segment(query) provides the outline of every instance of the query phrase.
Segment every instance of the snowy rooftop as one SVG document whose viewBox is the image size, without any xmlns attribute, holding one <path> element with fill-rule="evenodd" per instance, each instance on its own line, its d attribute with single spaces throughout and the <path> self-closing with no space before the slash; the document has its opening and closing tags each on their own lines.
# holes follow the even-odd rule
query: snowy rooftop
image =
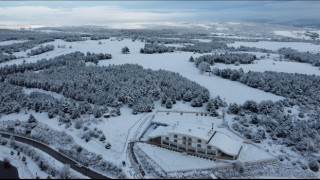
<svg viewBox="0 0 320 180">
<path fill-rule="evenodd" d="M 169 127 L 167 126 L 168 127 L 163 126 L 159 126 L 155 129 L 149 134 L 148 135 L 149 138 L 153 138 L 158 137 L 163 135 L 167 135 L 167 132 Z"/>
<path fill-rule="evenodd" d="M 242 144 L 242 142 L 240 141 L 238 141 L 230 137 L 229 136 L 219 132 L 217 132 L 210 141 L 209 144 L 225 153 L 226 154 L 234 156 L 237 156 L 241 148 Z"/>
<path fill-rule="evenodd" d="M 218 149 L 226 154 L 233 156 L 237 156 L 242 146 L 242 141 L 237 140 L 227 134 L 221 132 L 216 129 L 211 130 L 211 128 L 207 126 L 203 126 L 198 124 L 190 123 L 178 123 L 178 124 L 167 126 L 159 126 L 151 132 L 148 136 L 149 138 L 153 138 L 161 136 L 167 136 L 170 134 L 178 134 L 196 137 L 197 138 L 202 139 L 208 142 L 210 140 L 209 144 Z"/>
<path fill-rule="evenodd" d="M 177 124 L 178 121 L 182 123 L 191 123 L 195 124 L 195 123 L 200 125 L 207 126 L 211 128 L 212 123 L 214 123 L 214 125 L 217 125 L 221 123 L 221 120 L 214 117 L 207 115 L 206 117 L 204 112 L 201 117 L 201 112 L 195 113 L 189 113 L 183 112 L 182 114 L 179 112 L 157 112 L 154 119 L 153 118 L 152 122 L 157 123 L 162 123 L 170 125 Z M 189 105 L 185 107 L 189 107 L 191 108 L 187 110 L 192 110 L 192 107 Z"/>
<path fill-rule="evenodd" d="M 197 124 L 191 123 L 180 123 L 173 125 L 164 127 L 164 126 L 157 127 L 154 131 L 149 134 L 149 137 L 153 138 L 156 137 L 163 135 L 176 134 L 186 135 L 195 137 L 208 141 L 213 134 L 215 132 L 209 127 Z"/>
</svg>

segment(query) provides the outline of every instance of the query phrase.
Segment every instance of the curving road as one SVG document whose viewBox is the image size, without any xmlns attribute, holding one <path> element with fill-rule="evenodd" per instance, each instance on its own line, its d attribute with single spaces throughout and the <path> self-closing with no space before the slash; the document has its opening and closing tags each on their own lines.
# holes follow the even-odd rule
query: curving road
<svg viewBox="0 0 320 180">
<path fill-rule="evenodd" d="M 63 155 L 59 152 L 50 148 L 48 146 L 33 140 L 19 136 L 13 134 L 0 132 L 0 134 L 5 138 L 9 138 L 11 134 L 12 135 L 14 136 L 15 140 L 32 146 L 37 148 L 45 152 L 57 160 L 64 164 L 69 164 L 71 168 L 86 176 L 87 176 L 92 179 L 110 179 L 112 178 L 103 175 L 91 170 L 91 169 L 84 167 L 80 167 L 76 166 L 77 162 L 74 161 L 67 157 Z"/>
</svg>

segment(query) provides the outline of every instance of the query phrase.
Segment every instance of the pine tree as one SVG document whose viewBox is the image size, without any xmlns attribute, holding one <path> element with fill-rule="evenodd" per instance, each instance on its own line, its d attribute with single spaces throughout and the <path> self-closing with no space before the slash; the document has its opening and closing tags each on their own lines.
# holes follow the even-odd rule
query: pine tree
<svg viewBox="0 0 320 180">
<path fill-rule="evenodd" d="M 201 62 L 198 67 L 202 75 L 203 72 L 211 72 L 211 69 L 210 64 L 209 64 L 206 62 Z"/>
<path fill-rule="evenodd" d="M 129 48 L 126 46 L 122 48 L 121 53 L 124 54 L 129 54 L 130 52 Z"/>
<path fill-rule="evenodd" d="M 240 109 L 239 110 L 239 106 L 235 103 L 231 104 L 230 104 L 228 109 L 227 112 L 233 114 L 238 114 Z"/>
<path fill-rule="evenodd" d="M 195 61 L 192 55 L 189 59 L 189 62 L 194 62 Z"/>
<path fill-rule="evenodd" d="M 166 108 L 171 109 L 173 104 L 172 100 L 169 98 L 167 99 L 165 104 Z"/>
</svg>

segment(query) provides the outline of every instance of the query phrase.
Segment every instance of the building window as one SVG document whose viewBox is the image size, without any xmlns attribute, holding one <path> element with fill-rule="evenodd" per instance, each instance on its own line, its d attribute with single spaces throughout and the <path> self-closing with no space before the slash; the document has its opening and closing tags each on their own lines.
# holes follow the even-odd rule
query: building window
<svg viewBox="0 0 320 180">
<path fill-rule="evenodd" d="M 206 148 L 211 149 L 211 146 L 209 146 Z"/>
<path fill-rule="evenodd" d="M 183 140 L 186 140 L 186 137 L 183 137 Z"/>
<path fill-rule="evenodd" d="M 200 148 L 201 148 L 201 144 L 197 144 L 197 147 Z"/>
<path fill-rule="evenodd" d="M 177 139 L 174 139 L 174 142 L 177 143 Z"/>
<path fill-rule="evenodd" d="M 190 147 L 192 143 L 190 142 L 188 142 L 188 144 Z"/>
<path fill-rule="evenodd" d="M 174 135 L 174 138 L 177 138 L 177 135 Z"/>
<path fill-rule="evenodd" d="M 186 143 L 186 141 L 184 141 L 181 143 L 185 145 Z"/>
<path fill-rule="evenodd" d="M 197 142 L 200 143 L 201 143 L 201 140 L 199 138 Z"/>
<path fill-rule="evenodd" d="M 192 141 L 192 139 L 190 138 L 188 138 L 188 141 Z"/>
<path fill-rule="evenodd" d="M 165 137 L 165 140 L 169 140 L 169 137 Z"/>
</svg>

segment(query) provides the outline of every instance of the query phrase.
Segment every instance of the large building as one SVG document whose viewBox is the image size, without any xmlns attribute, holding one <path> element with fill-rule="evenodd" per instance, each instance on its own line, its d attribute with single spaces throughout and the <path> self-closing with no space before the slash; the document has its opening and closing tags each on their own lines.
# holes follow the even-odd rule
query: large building
<svg viewBox="0 0 320 180">
<path fill-rule="evenodd" d="M 149 142 L 178 149 L 181 151 L 189 152 L 210 157 L 225 157 L 231 159 L 237 159 L 242 147 L 242 142 L 235 139 L 223 133 L 218 131 L 213 128 L 196 124 L 186 123 L 181 123 L 177 122 L 176 124 L 169 126 L 170 125 L 164 126 L 160 125 L 155 128 L 148 136 L 149 138 Z"/>
</svg>

